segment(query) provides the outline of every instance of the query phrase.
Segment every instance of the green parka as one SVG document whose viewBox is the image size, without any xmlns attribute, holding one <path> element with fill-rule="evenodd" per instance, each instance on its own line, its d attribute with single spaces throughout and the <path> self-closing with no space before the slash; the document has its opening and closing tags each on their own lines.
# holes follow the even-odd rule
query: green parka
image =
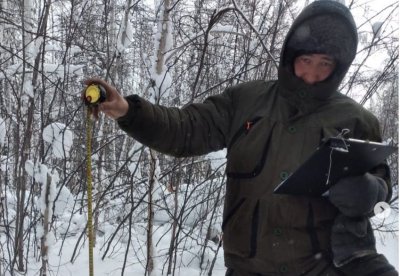
<svg viewBox="0 0 400 276">
<path fill-rule="evenodd" d="M 325 138 L 336 136 L 345 128 L 350 129 L 350 137 L 375 141 L 381 141 L 379 126 L 376 118 L 353 100 L 336 91 L 355 55 L 355 49 L 349 47 L 352 52 L 345 62 L 338 57 L 337 69 L 329 79 L 313 86 L 307 85 L 293 75 L 292 61 L 287 61 L 292 53 L 287 44 L 292 34 L 303 21 L 321 14 L 329 14 L 343 21 L 351 31 L 353 36 L 357 35 L 354 22 L 348 12 L 335 4 L 321 4 L 315 1 L 297 18 L 289 32 L 282 52 L 279 69 L 279 79 L 275 81 L 253 81 L 228 88 L 222 94 L 210 97 L 202 103 L 191 104 L 181 109 L 154 105 L 136 95 L 128 96 L 129 113 L 118 120 L 119 126 L 138 141 L 160 152 L 179 157 L 200 155 L 227 148 L 227 181 L 223 221 L 223 243 L 226 266 L 233 268 L 274 275 L 284 274 L 298 275 L 309 270 L 318 263 L 322 252 L 330 252 L 330 229 L 338 210 L 327 199 L 273 194 L 274 188 L 310 156 Z M 383 166 L 374 172 L 387 179 L 386 171 Z"/>
</svg>

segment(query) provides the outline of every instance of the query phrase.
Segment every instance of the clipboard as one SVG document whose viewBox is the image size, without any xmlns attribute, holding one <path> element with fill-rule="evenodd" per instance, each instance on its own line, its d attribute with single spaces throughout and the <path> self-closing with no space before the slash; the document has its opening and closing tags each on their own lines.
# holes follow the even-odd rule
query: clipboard
<svg viewBox="0 0 400 276">
<path fill-rule="evenodd" d="M 345 139 L 344 138 L 330 138 L 324 143 L 292 174 L 285 180 L 280 183 L 274 190 L 274 194 L 284 194 L 310 196 L 322 196 L 326 194 L 330 187 L 336 183 L 340 178 L 358 175 L 365 173 L 382 163 L 393 153 L 397 151 L 397 147 L 380 143 L 354 139 Z"/>
</svg>

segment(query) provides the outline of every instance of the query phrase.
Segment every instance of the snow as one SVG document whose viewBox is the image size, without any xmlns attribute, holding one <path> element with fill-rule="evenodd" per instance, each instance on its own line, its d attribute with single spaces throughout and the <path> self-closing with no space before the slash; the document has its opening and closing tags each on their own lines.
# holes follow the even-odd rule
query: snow
<svg viewBox="0 0 400 276">
<path fill-rule="evenodd" d="M 386 235 L 384 235 L 376 234 L 377 238 L 377 245 L 376 243 L 378 253 L 382 254 L 388 259 L 389 263 L 395 267 L 398 272 L 399 270 L 399 237 L 398 233 L 390 233 Z"/>
<path fill-rule="evenodd" d="M 378 22 L 380 21 L 373 23 L 372 26 L 372 30 L 375 37 L 379 38 L 379 36 L 380 36 L 383 24 L 383 22 Z"/>
<path fill-rule="evenodd" d="M 34 178 L 41 186 L 41 196 L 36 201 L 42 212 L 46 206 L 43 202 L 48 174 L 52 179 L 48 208 L 50 212 L 54 203 L 54 225 L 46 235 L 45 244 L 50 247 L 47 258 L 50 270 L 55 275 L 88 275 L 88 243 L 85 236 L 79 244 L 78 239 L 87 222 L 85 213 L 79 214 L 73 208 L 74 202 L 83 195 L 79 194 L 74 197 L 66 187 L 57 187 L 58 175 L 53 170 L 52 174 L 45 164 L 36 164 L 30 159 L 25 165 L 25 169 L 30 177 Z M 129 241 L 128 227 L 117 233 L 117 237 L 111 244 L 111 249 L 103 259 L 109 238 L 116 230 L 116 223 L 102 212 L 99 218 L 99 226 L 97 234 L 97 243 L 94 249 L 94 259 L 95 275 L 121 275 L 127 246 L 129 247 L 124 275 L 144 275 L 146 231 L 146 216 L 135 215 L 131 231 L 132 240 Z M 203 217 L 206 211 L 204 205 L 195 202 L 200 202 L 205 198 L 204 191 L 194 185 L 183 185 L 179 187 L 179 207 L 184 209 L 186 219 L 181 226 L 181 236 L 187 236 L 186 241 L 179 243 L 176 262 L 178 267 L 175 275 L 198 275 L 200 271 L 200 264 L 204 271 L 209 271 L 210 264 L 214 258 L 218 245 L 211 241 L 208 242 L 208 246 L 205 250 L 203 264 L 200 263 L 206 231 L 198 228 L 199 217 Z M 172 232 L 170 214 L 162 210 L 165 198 L 171 210 L 173 205 L 172 194 L 168 193 L 165 187 L 156 181 L 154 196 L 156 203 L 156 218 L 154 226 L 154 235 L 155 269 L 151 275 L 155 276 L 166 275 L 168 250 L 170 245 Z M 37 275 L 42 262 L 31 251 L 27 264 L 27 276 Z M 212 275 L 221 276 L 225 274 L 222 249 L 220 248 Z M 121 215 L 119 208 L 123 203 L 119 197 L 110 201 L 108 206 L 116 206 L 110 210 L 111 217 Z M 16 199 L 9 193 L 9 213 L 14 213 Z M 36 224 L 36 237 L 42 237 L 45 233 L 42 225 Z M 217 235 L 221 232 L 220 227 L 216 227 L 210 231 Z M 142 146 L 139 144 L 132 148 L 131 154 Z M 0 242 L 4 244 L 6 236 L 0 234 Z M 77 248 L 77 255 L 71 260 L 75 248 Z M 203 184 L 212 187 L 216 184 L 210 182 Z M 184 207 L 184 199 L 190 199 L 195 201 L 187 201 Z M 215 223 L 220 224 L 220 219 L 216 219 Z M 156 175 L 160 173 L 157 166 Z M 220 218 L 220 210 L 216 215 Z M 210 220 L 209 215 L 205 221 Z M 222 152 L 215 155 L 221 156 Z"/>
<path fill-rule="evenodd" d="M 45 238 L 45 245 L 49 247 L 54 246 L 56 243 L 56 238 L 53 232 L 49 231 L 51 232 L 48 232 Z"/>
<path fill-rule="evenodd" d="M 74 196 L 73 196 L 68 188 L 64 186 L 63 185 L 59 191 L 59 195 L 56 202 L 55 201 L 55 206 L 54 215 L 57 216 L 61 216 L 67 211 L 71 211 L 73 210 Z M 59 181 L 55 180 L 53 180 L 57 183 Z M 54 199 L 57 195 L 57 193 L 54 197 Z"/>
<path fill-rule="evenodd" d="M 35 181 L 41 184 L 41 195 L 38 201 L 39 208 L 43 216 L 47 207 L 49 210 L 49 218 L 52 218 L 53 206 L 56 196 L 56 186 L 59 179 L 57 173 L 51 174 L 47 166 L 43 164 L 35 164 L 29 159 L 25 164 L 25 169 L 29 176 L 34 177 Z M 51 180 L 49 187 L 50 189 L 48 199 L 50 204 L 46 205 L 47 184 L 50 176 Z"/>
<path fill-rule="evenodd" d="M 211 31 L 214 32 L 222 32 L 231 33 L 235 32 L 235 27 L 232 25 L 225 25 L 218 23 L 213 26 Z"/>
<path fill-rule="evenodd" d="M 34 97 L 34 91 L 33 93 L 34 89 L 31 81 L 29 78 L 26 78 L 23 84 L 23 92 L 27 95 L 32 98 Z"/>
<path fill-rule="evenodd" d="M 69 153 L 73 143 L 73 133 L 67 128 L 65 124 L 59 123 L 52 123 L 44 128 L 43 133 L 43 140 L 50 144 L 52 152 L 56 158 L 62 158 L 69 157 Z"/>
<path fill-rule="evenodd" d="M 53 216 L 53 211 L 54 209 L 58 211 L 59 214 L 66 210 L 64 208 L 60 213 L 60 206 L 57 208 L 53 208 L 56 198 L 56 188 L 59 178 L 57 173 L 51 174 L 47 166 L 43 164 L 34 164 L 34 161 L 28 160 L 25 164 L 25 169 L 29 176 L 34 178 L 36 182 L 40 183 L 40 189 L 41 191 L 39 199 L 35 201 L 36 204 L 42 215 L 44 217 L 47 210 L 47 214 L 48 222 L 51 223 Z M 56 244 L 56 238 L 54 232 L 51 231 L 51 229 L 44 229 L 44 224 L 36 224 L 36 230 L 37 228 L 36 234 L 39 240 L 44 236 L 44 242 L 49 248 Z M 47 256 L 41 256 L 48 261 L 49 255 L 45 255 Z M 61 204 L 66 202 L 62 201 L 61 200 Z"/>
<path fill-rule="evenodd" d="M 0 117 L 0 146 L 4 146 L 5 145 L 6 131 L 6 124 L 4 119 Z"/>
<path fill-rule="evenodd" d="M 71 73 L 77 76 L 81 76 L 83 68 L 86 66 L 84 65 L 76 65 L 70 64 L 65 67 L 61 64 L 49 63 L 43 63 L 44 68 L 44 72 L 50 74 L 55 74 L 60 77 L 64 77 L 67 69 L 69 73 Z M 15 63 L 5 68 L 4 72 L 0 72 L 0 80 L 6 78 L 6 76 L 17 74 L 22 74 L 23 70 L 23 67 L 21 63 Z M 33 97 L 33 88 L 29 79 L 24 82 L 24 91 L 28 96 Z M 74 48 L 74 53 L 79 53 L 79 51 Z"/>
<path fill-rule="evenodd" d="M 35 26 L 34 22 L 35 14 L 35 9 L 34 4 L 32 0 L 25 0 L 24 3 L 24 8 L 25 28 L 26 32 L 24 33 L 25 39 L 25 51 L 26 59 L 24 62 L 24 69 L 27 73 L 23 80 L 23 93 L 32 98 L 34 97 L 34 88 L 32 83 L 33 71 L 31 67 L 35 63 L 35 59 L 39 52 L 39 48 L 43 41 L 43 38 L 39 37 L 35 40 L 32 35 L 34 32 Z"/>
<path fill-rule="evenodd" d="M 72 263 L 70 260 L 79 237 L 78 235 L 67 237 L 62 245 L 62 238 L 53 234 L 49 234 L 47 238 L 50 246 L 49 251 L 49 263 L 51 268 L 56 269 L 58 275 L 66 276 L 69 275 L 88 275 L 88 247 L 87 239 L 82 245 L 78 246 L 78 254 Z M 95 275 L 121 275 L 122 268 L 124 261 L 124 249 L 126 245 L 128 234 L 124 234 L 125 239 L 114 245 L 114 252 L 102 259 L 105 248 L 103 244 L 107 235 L 113 232 L 113 228 L 110 224 L 105 230 L 106 234 L 102 237 L 97 237 L 97 243 L 94 249 L 94 261 Z M 139 243 L 146 240 L 145 231 L 146 223 L 135 223 L 132 228 L 132 245 L 136 250 L 129 250 L 125 275 L 144 275 L 144 256 L 145 248 L 141 247 Z M 169 247 L 171 234 L 171 228 L 168 223 L 154 226 L 154 236 L 156 257 L 156 265 L 154 275 L 159 276 L 166 275 L 166 266 L 163 271 L 163 266 L 167 261 L 166 256 Z M 200 263 L 199 255 L 202 249 L 194 239 L 193 242 L 185 245 L 185 250 L 179 250 L 177 257 L 177 264 L 181 266 L 179 270 L 175 275 L 185 276 L 190 275 L 200 275 L 200 271 L 199 267 Z M 382 243 L 378 237 L 377 242 L 378 252 L 384 252 L 389 261 L 398 268 L 398 250 L 396 246 L 387 246 L 393 243 L 398 244 L 398 238 L 387 235 Z M 221 276 L 225 275 L 225 268 L 223 258 L 223 251 L 221 247 L 217 256 L 217 261 L 213 271 L 213 276 Z M 39 270 L 41 263 L 32 256 L 28 262 L 28 268 L 27 276 L 31 276 L 36 275 Z M 206 249 L 205 264 L 210 263 L 214 256 L 217 245 L 210 241 L 210 249 Z M 135 251 L 138 251 L 141 257 L 138 262 Z M 85 224 L 84 218 L 79 224 Z M 200 233 L 193 233 L 194 237 Z M 39 233 L 41 228 L 36 228 Z"/>
<path fill-rule="evenodd" d="M 53 258 L 50 256 L 58 256 L 62 241 L 61 239 L 57 240 L 54 245 L 50 247 L 49 258 L 50 267 L 57 268 L 58 275 L 66 276 L 69 275 L 88 275 L 88 270 L 87 241 L 83 246 L 79 248 L 79 255 L 72 264 L 70 261 L 78 236 L 66 238 L 60 258 Z M 121 272 L 124 259 L 124 252 L 116 252 L 102 260 L 102 255 L 104 251 L 98 243 L 94 251 L 94 269 L 95 275 L 121 275 Z M 154 235 L 157 242 L 156 252 L 158 256 L 154 275 L 160 276 L 166 274 L 166 267 L 163 274 L 163 265 L 166 261 L 165 254 L 169 246 L 171 230 L 165 225 L 156 228 Z M 199 260 L 195 257 L 199 252 L 201 248 L 198 246 L 194 246 L 189 249 L 184 251 L 180 251 L 177 255 L 178 259 L 177 264 L 183 265 L 175 275 L 185 276 L 190 275 L 199 275 Z M 142 264 L 137 262 L 133 250 L 128 252 L 127 265 L 125 271 L 125 275 L 144 275 L 144 261 L 142 258 Z M 221 247 L 218 253 L 216 265 L 213 270 L 213 276 L 221 276 L 225 275 L 225 268 L 223 260 L 223 251 Z M 31 276 L 36 275 L 33 271 L 38 271 L 40 264 L 32 258 L 29 262 L 30 269 L 26 276 Z M 205 261 L 210 261 L 214 256 L 214 252 L 210 250 L 207 250 Z M 132 235 L 139 239 L 143 240 L 145 236 L 133 229 Z M 213 250 L 217 247 L 213 245 Z"/>
<path fill-rule="evenodd" d="M 126 9 L 125 13 L 118 35 L 117 41 L 117 45 L 116 47 L 118 52 L 122 53 L 129 46 L 133 39 L 134 33 L 133 35 L 133 30 L 131 22 L 130 22 L 132 18 L 132 14 L 129 11 L 129 6 L 127 6 L 127 11 Z"/>
<path fill-rule="evenodd" d="M 25 164 L 25 169 L 29 176 L 34 178 L 36 182 L 43 184 L 45 184 L 47 183 L 47 179 L 48 169 L 45 165 L 41 164 L 36 164 L 32 161 L 31 160 L 27 160 Z"/>
<path fill-rule="evenodd" d="M 70 54 L 73 56 L 82 52 L 81 48 L 77 46 L 73 45 L 72 45 L 70 49 Z"/>
<path fill-rule="evenodd" d="M 10 168 L 7 165 L 7 160 L 8 160 L 7 156 L 3 155 L 0 155 L 0 171 L 5 172 L 6 172 L 7 168 L 7 167 Z"/>
<path fill-rule="evenodd" d="M 64 244 L 61 238 L 52 233 L 48 233 L 46 242 L 49 246 L 49 267 L 55 274 L 64 276 L 71 275 L 88 275 L 88 244 L 87 240 L 78 247 L 77 255 L 73 262 L 70 261 L 79 236 L 72 236 L 65 239 Z M 114 244 L 114 249 L 121 249 L 113 252 L 102 259 L 106 247 L 102 246 L 104 240 L 98 236 L 96 245 L 94 249 L 94 271 L 95 275 L 121 275 L 125 254 L 124 250 L 127 240 Z M 132 244 L 138 251 L 140 258 L 138 262 L 135 250 L 130 249 L 128 253 L 127 262 L 124 275 L 145 275 L 144 271 L 145 261 L 144 256 L 145 248 L 140 248 L 138 241 L 144 242 L 146 240 L 145 231 L 141 231 L 147 226 L 143 223 L 136 223 L 132 229 Z M 171 229 L 167 224 L 154 226 L 155 253 L 156 257 L 155 262 L 155 270 L 153 275 L 157 276 L 166 275 L 166 257 L 170 243 L 171 233 Z M 202 249 L 194 239 L 191 244 L 187 244 L 184 251 L 181 247 L 177 255 L 177 265 L 182 267 L 174 275 L 186 276 L 189 275 L 199 275 L 199 266 L 200 262 L 199 255 Z M 221 248 L 218 254 L 216 264 L 213 271 L 213 276 L 221 276 L 225 275 L 225 269 L 223 261 L 223 252 Z M 28 269 L 27 276 L 32 276 L 37 275 L 41 265 L 41 261 L 37 261 L 33 255 L 28 261 Z M 206 250 L 205 263 L 210 262 L 214 257 L 217 245 L 210 242 L 210 248 Z M 110 234 L 113 229 L 109 229 L 106 234 Z M 128 237 L 126 232 L 124 238 Z M 4 237 L 0 235 L 0 240 Z"/>
<path fill-rule="evenodd" d="M 155 8 L 158 13 L 157 26 L 154 30 L 154 51 L 153 56 L 150 57 L 150 63 L 149 67 L 150 75 L 151 79 L 154 81 L 155 87 L 153 87 L 153 93 L 151 99 L 153 103 L 159 102 L 161 98 L 169 99 L 169 93 L 171 89 L 172 82 L 172 78 L 169 72 L 167 64 L 165 64 L 166 54 L 172 49 L 173 45 L 173 26 L 170 21 L 170 19 L 164 21 L 163 17 L 165 8 L 164 5 L 164 1 L 157 1 L 155 3 Z M 164 45 L 160 43 L 162 38 L 164 38 Z M 162 60 L 158 59 L 162 56 Z M 157 64 L 161 62 L 161 65 Z"/>
<path fill-rule="evenodd" d="M 214 171 L 220 169 L 226 162 L 226 158 L 227 152 L 225 148 L 224 150 L 222 150 L 210 153 L 206 155 L 206 158 L 210 160 L 211 169 Z"/>
<path fill-rule="evenodd" d="M 78 76 L 82 74 L 82 69 L 86 66 L 82 65 L 69 65 L 66 67 L 65 67 L 61 64 L 44 63 L 44 71 L 50 74 L 55 74 L 60 77 L 62 77 L 65 75 L 65 71 L 67 70 L 71 73 Z"/>
<path fill-rule="evenodd" d="M 390 263 L 395 267 L 398 272 L 399 270 L 399 232 L 389 233 L 375 231 L 376 245 L 378 253 L 383 253 Z M 378 228 L 383 225 L 387 225 L 391 228 L 398 229 L 399 217 L 398 210 L 388 210 L 384 211 L 388 216 L 374 216 L 371 220 L 373 228 Z"/>
</svg>

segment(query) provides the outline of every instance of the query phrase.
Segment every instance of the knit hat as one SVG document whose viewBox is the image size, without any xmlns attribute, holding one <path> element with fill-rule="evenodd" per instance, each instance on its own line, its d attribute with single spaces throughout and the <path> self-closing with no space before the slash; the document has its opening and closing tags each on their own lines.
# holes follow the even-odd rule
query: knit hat
<svg viewBox="0 0 400 276">
<path fill-rule="evenodd" d="M 357 43 L 356 36 L 354 36 L 353 31 L 348 24 L 344 23 L 343 19 L 332 14 L 322 14 L 306 20 L 297 27 L 288 39 L 286 47 L 286 62 L 293 62 L 293 58 L 301 54 L 311 53 L 320 54 L 326 54 L 332 56 L 339 64 L 347 64 L 353 60 L 356 52 Z"/>
</svg>

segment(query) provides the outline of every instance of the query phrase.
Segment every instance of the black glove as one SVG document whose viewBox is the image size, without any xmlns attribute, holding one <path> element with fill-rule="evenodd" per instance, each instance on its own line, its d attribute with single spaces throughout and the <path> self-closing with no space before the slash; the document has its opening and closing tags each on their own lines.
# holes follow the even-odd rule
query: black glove
<svg viewBox="0 0 400 276">
<path fill-rule="evenodd" d="M 375 240 L 374 234 L 368 218 L 364 217 L 352 218 L 339 214 L 336 218 L 333 225 L 331 235 L 331 242 L 333 257 L 333 262 L 336 267 L 340 267 L 356 259 L 372 254 L 376 253 Z"/>
<path fill-rule="evenodd" d="M 366 216 L 371 214 L 376 203 L 383 201 L 386 199 L 388 192 L 387 183 L 381 178 L 368 173 L 362 174 L 364 175 L 342 178 L 329 189 L 329 199 L 339 210 L 343 214 L 349 217 L 353 217 Z"/>
</svg>

